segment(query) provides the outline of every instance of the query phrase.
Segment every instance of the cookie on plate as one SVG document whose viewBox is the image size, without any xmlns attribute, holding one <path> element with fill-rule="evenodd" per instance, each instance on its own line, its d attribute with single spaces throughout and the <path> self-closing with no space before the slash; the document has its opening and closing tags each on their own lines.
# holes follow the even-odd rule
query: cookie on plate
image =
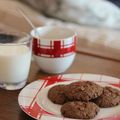
<svg viewBox="0 0 120 120">
<path fill-rule="evenodd" d="M 66 86 L 64 85 L 55 85 L 57 86 L 53 86 L 48 92 L 48 97 L 53 103 L 57 104 L 61 104 L 61 105 L 65 103 L 67 100 L 66 95 L 65 97 L 64 91 Z"/>
<path fill-rule="evenodd" d="M 103 90 L 103 91 L 102 95 L 95 99 L 94 102 L 99 106 L 104 108 L 116 106 L 116 105 L 120 104 L 120 91 L 111 87 L 105 87 Z"/>
<path fill-rule="evenodd" d="M 98 113 L 100 109 L 99 108 L 97 105 L 91 102 L 85 102 L 75 101 L 73 102 L 69 102 L 64 104 L 61 108 L 61 112 L 64 117 L 78 119 L 91 119 L 95 117 Z"/>
<path fill-rule="evenodd" d="M 68 85 L 67 85 L 66 89 L 65 94 L 70 101 L 84 101 L 86 102 L 92 99 L 94 99 L 101 95 L 103 91 L 103 88 L 100 86 L 92 82 L 88 81 L 78 81 L 80 82 L 75 82 Z"/>
</svg>

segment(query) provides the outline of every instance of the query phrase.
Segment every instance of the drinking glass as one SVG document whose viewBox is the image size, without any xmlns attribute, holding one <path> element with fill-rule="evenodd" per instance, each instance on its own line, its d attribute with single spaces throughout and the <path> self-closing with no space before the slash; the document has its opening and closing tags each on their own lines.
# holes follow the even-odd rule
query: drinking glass
<svg viewBox="0 0 120 120">
<path fill-rule="evenodd" d="M 0 40 L 0 87 L 7 90 L 14 90 L 22 88 L 26 83 L 28 76 L 30 67 L 31 59 L 31 49 L 32 45 L 30 36 L 25 34 L 21 34 L 17 33 L 17 34 L 14 38 L 14 40 L 12 40 L 11 36 L 9 39 L 4 41 L 4 43 L 2 39 L 2 43 Z"/>
</svg>

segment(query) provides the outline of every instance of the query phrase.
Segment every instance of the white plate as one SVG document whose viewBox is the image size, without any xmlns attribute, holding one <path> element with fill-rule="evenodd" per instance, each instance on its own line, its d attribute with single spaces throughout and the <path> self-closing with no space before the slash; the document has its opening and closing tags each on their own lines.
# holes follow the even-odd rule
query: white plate
<svg viewBox="0 0 120 120">
<path fill-rule="evenodd" d="M 106 86 L 107 85 L 109 85 L 118 89 L 120 89 L 120 79 L 108 76 L 95 74 L 65 74 L 63 75 L 51 76 L 44 78 L 44 79 L 33 82 L 25 87 L 20 93 L 18 99 L 19 104 L 22 110 L 27 114 L 32 117 L 36 119 L 45 120 L 74 120 L 72 119 L 65 118 L 61 116 L 60 111 L 61 106 L 59 105 L 53 104 L 47 97 L 47 93 L 50 88 L 56 84 L 67 84 L 74 81 L 81 80 L 97 82 L 98 84 Z M 94 120 L 98 119 L 101 120 L 120 120 L 120 104 L 119 106 L 108 108 L 101 109 L 99 113 Z"/>
</svg>

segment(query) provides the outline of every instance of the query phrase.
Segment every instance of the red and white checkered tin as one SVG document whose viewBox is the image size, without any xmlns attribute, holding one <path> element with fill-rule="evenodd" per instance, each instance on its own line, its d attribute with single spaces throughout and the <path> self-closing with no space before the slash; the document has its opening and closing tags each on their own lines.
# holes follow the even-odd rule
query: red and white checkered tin
<svg viewBox="0 0 120 120">
<path fill-rule="evenodd" d="M 50 86 L 52 86 L 56 84 L 66 84 L 72 82 L 79 81 L 77 80 L 86 81 L 92 81 L 102 85 L 104 84 L 108 86 L 108 85 L 115 88 L 120 90 L 120 79 L 104 75 L 96 74 L 65 74 L 63 75 L 51 76 L 41 79 L 37 81 L 33 82 L 25 87 L 20 93 L 18 99 L 19 104 L 21 109 L 28 115 L 38 120 L 73 120 L 75 119 L 64 118 L 60 113 L 58 109 L 55 108 L 59 107 L 58 108 L 60 107 L 56 105 L 49 101 L 49 100 L 47 97 L 47 92 L 44 92 L 44 90 L 48 89 L 49 91 Z M 105 108 L 101 109 L 100 111 L 94 120 L 120 120 L 120 105 L 117 105 L 119 106 L 108 108 L 107 109 Z M 41 100 L 38 100 L 38 97 L 41 96 Z M 57 113 L 54 112 L 59 112 Z"/>
<path fill-rule="evenodd" d="M 76 33 L 71 30 L 67 28 L 54 26 L 46 26 L 44 27 L 40 27 L 35 30 L 32 30 L 31 34 L 33 37 L 33 54 L 36 61 L 42 70 L 46 72 L 53 73 L 59 73 L 63 72 L 71 65 L 73 61 L 75 56 L 76 46 L 76 41 L 77 37 Z M 46 64 L 50 64 L 49 65 L 47 68 Z M 60 67 L 63 66 L 62 68 Z"/>
</svg>

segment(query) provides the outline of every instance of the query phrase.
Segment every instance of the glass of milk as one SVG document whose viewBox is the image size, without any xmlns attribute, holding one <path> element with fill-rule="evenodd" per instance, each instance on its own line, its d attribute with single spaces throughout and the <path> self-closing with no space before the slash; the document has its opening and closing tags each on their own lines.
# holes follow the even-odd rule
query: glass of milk
<svg viewBox="0 0 120 120">
<path fill-rule="evenodd" d="M 29 36 L 26 36 L 11 43 L 0 43 L 0 87 L 7 90 L 16 90 L 22 88 L 26 83 L 28 76 L 30 67 L 31 59 L 31 41 Z"/>
</svg>

